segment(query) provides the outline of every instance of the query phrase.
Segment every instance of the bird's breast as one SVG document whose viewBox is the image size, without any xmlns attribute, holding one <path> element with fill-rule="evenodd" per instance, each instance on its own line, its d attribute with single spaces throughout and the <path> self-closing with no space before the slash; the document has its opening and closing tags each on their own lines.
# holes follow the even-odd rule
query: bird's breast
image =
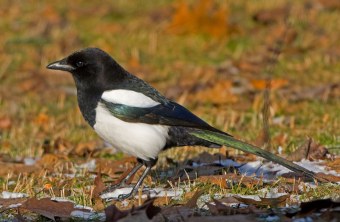
<svg viewBox="0 0 340 222">
<path fill-rule="evenodd" d="M 165 147 L 168 136 L 169 127 L 167 126 L 146 124 L 144 123 L 137 123 L 125 122 L 114 116 L 108 111 L 104 105 L 99 102 L 96 111 L 96 120 L 94 126 L 94 128 L 98 135 L 114 147 L 124 152 L 139 158 L 146 160 L 155 159 L 160 151 Z"/>
</svg>

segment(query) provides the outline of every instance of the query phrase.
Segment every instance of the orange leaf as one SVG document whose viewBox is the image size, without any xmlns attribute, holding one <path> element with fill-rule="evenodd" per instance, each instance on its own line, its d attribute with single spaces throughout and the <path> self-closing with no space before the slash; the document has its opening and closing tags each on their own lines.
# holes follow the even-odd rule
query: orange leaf
<svg viewBox="0 0 340 222">
<path fill-rule="evenodd" d="M 283 87 L 287 85 L 288 84 L 288 80 L 282 79 L 271 79 L 273 80 L 269 80 L 270 82 L 270 88 L 273 90 L 275 90 Z M 254 88 L 258 90 L 262 90 L 266 88 L 267 82 L 268 80 L 262 79 L 260 80 L 252 80 L 251 83 Z"/>
</svg>

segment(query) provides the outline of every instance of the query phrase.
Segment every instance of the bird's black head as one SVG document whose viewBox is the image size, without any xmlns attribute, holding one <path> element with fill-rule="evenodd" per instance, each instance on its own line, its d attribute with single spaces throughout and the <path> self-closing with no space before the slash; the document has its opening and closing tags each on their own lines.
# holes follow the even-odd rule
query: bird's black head
<svg viewBox="0 0 340 222">
<path fill-rule="evenodd" d="M 101 83 L 105 83 L 107 79 L 114 76 L 104 76 L 109 74 L 113 75 L 117 72 L 117 78 L 123 69 L 105 52 L 100 49 L 96 48 L 87 48 L 73 53 L 67 57 L 58 61 L 49 64 L 46 68 L 51 69 L 71 72 L 76 82 L 77 87 L 82 86 L 87 86 L 91 85 L 99 87 Z"/>
</svg>

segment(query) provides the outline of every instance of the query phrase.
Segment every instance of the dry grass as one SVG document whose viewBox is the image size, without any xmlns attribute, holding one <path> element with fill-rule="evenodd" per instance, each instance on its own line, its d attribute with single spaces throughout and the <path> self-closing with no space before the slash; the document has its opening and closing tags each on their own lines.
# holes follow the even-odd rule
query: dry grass
<svg viewBox="0 0 340 222">
<path fill-rule="evenodd" d="M 94 46 L 104 49 L 126 68 L 149 82 L 166 95 L 186 106 L 213 125 L 245 140 L 262 145 L 261 137 L 262 119 L 261 115 L 262 89 L 250 84 L 254 80 L 264 80 L 269 49 L 286 27 L 280 17 L 273 24 L 265 25 L 255 22 L 251 17 L 261 10 L 284 7 L 290 2 L 291 10 L 288 19 L 292 39 L 284 43 L 280 56 L 272 71 L 272 80 L 283 79 L 287 84 L 272 91 L 269 123 L 273 147 L 282 146 L 286 154 L 292 151 L 309 136 L 339 154 L 340 135 L 339 102 L 339 84 L 334 90 L 325 86 L 340 82 L 339 63 L 340 50 L 338 42 L 340 33 L 339 27 L 340 15 L 338 9 L 321 8 L 315 1 L 309 9 L 304 1 L 231 1 L 222 9 L 229 12 L 217 20 L 219 26 L 225 18 L 225 33 L 217 32 L 218 27 L 214 27 L 212 36 L 205 28 L 202 33 L 198 29 L 173 32 L 170 24 L 177 24 L 184 18 L 177 14 L 176 21 L 171 20 L 176 11 L 171 1 L 105 1 L 101 3 L 77 0 L 67 3 L 26 1 L 22 2 L 4 1 L 0 10 L 1 19 L 0 54 L 0 158 L 10 162 L 21 161 L 24 157 L 40 158 L 44 152 L 44 146 L 48 141 L 57 154 L 65 152 L 66 156 L 80 144 L 95 141 L 98 148 L 103 146 L 101 141 L 85 123 L 77 107 L 74 85 L 70 75 L 52 72 L 45 69 L 46 64 L 83 47 Z M 66 196 L 80 204 L 92 206 L 91 193 L 93 181 L 89 173 L 75 168 L 74 173 L 79 174 L 77 179 L 71 179 L 64 175 L 63 170 L 40 174 L 2 175 L 1 182 L 2 190 L 24 192 L 32 196 Z M 159 166 L 166 166 L 165 156 L 181 161 L 191 158 L 202 151 L 221 152 L 204 148 L 178 148 L 167 151 L 161 155 Z M 327 196 L 339 188 L 330 187 L 325 190 L 321 187 L 306 193 L 306 199 Z M 256 193 L 256 189 L 245 189 L 237 186 L 229 190 L 212 187 L 209 192 Z M 108 159 L 118 158 L 115 154 L 104 152 L 96 156 Z M 56 191 L 43 189 L 46 184 L 58 187 Z M 327 87 L 325 91 L 315 92 L 318 87 Z M 82 157 L 69 156 L 69 162 Z M 202 14 L 197 15 L 195 22 L 200 21 Z M 222 5 L 206 0 L 206 4 Z M 11 123 L 4 126 L 4 120 Z M 67 188 L 58 188 L 66 184 Z M 240 94 L 234 92 L 242 90 Z"/>
</svg>

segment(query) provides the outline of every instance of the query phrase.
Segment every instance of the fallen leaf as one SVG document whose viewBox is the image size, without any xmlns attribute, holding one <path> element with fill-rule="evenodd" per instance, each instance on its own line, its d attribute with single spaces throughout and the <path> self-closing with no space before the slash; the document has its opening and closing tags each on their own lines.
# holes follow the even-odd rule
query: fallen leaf
<svg viewBox="0 0 340 222">
<path fill-rule="evenodd" d="M 336 176 L 331 174 L 320 173 L 316 173 L 316 177 L 319 178 L 323 179 L 328 182 L 340 182 L 340 176 Z"/>
<path fill-rule="evenodd" d="M 178 34 L 185 34 L 200 33 L 209 35 L 217 37 L 221 37 L 227 35 L 229 30 L 228 20 L 229 16 L 228 9 L 225 4 L 221 5 L 217 5 L 211 0 L 201 0 L 195 4 L 191 6 L 183 1 L 179 1 L 176 6 L 171 22 L 168 28 L 170 32 Z"/>
<path fill-rule="evenodd" d="M 259 197 L 260 199 L 260 201 L 255 200 L 255 199 L 238 196 L 234 196 L 235 198 L 236 199 L 243 203 L 250 205 L 265 206 L 278 206 L 282 204 L 282 203 L 286 201 L 286 199 L 291 195 L 287 194 L 284 194 L 286 195 L 282 195 L 276 198 L 269 198 Z"/>
<path fill-rule="evenodd" d="M 6 116 L 2 117 L 0 117 L 0 130 L 5 130 L 10 128 L 12 124 L 12 122 L 10 118 Z"/>
<path fill-rule="evenodd" d="M 279 89 L 284 87 L 288 84 L 288 80 L 284 79 L 271 79 L 270 82 L 270 89 L 273 90 Z M 251 80 L 250 82 L 254 89 L 258 90 L 262 90 L 266 89 L 267 81 L 269 80 L 261 79 L 259 80 Z"/>
<path fill-rule="evenodd" d="M 136 158 L 132 157 L 126 157 L 120 160 L 111 160 L 99 158 L 96 159 L 96 172 L 100 172 L 109 176 L 113 179 L 116 179 L 121 178 L 122 174 L 126 173 L 126 172 L 137 163 Z M 115 183 L 119 182 L 120 181 L 115 181 Z"/>
<path fill-rule="evenodd" d="M 335 159 L 326 163 L 327 166 L 333 170 L 334 170 L 339 173 L 340 173 L 340 157 L 336 157 Z"/>
<path fill-rule="evenodd" d="M 5 209 L 10 207 L 12 204 L 12 206 L 16 205 L 18 208 L 20 205 L 21 204 L 27 200 L 27 198 L 0 198 L 0 203 L 1 209 Z"/>
<path fill-rule="evenodd" d="M 220 200 L 213 199 L 213 203 L 206 203 L 208 207 L 210 212 L 214 215 L 226 215 L 245 214 L 252 214 L 256 212 L 257 213 L 261 213 L 264 212 L 259 210 L 254 206 L 250 205 L 249 207 L 245 208 L 240 208 L 236 205 L 237 206 L 229 206 L 225 203 Z M 241 203 L 238 201 L 234 198 L 236 202 L 237 203 Z"/>
<path fill-rule="evenodd" d="M 277 8 L 273 8 L 259 11 L 253 17 L 253 18 L 255 21 L 266 25 L 274 23 L 281 21 L 284 21 L 288 15 L 289 11 L 289 8 L 287 7 L 281 7 Z"/>
<path fill-rule="evenodd" d="M 91 141 L 84 143 L 80 143 L 70 152 L 78 156 L 83 156 L 81 157 L 87 156 L 93 152 L 94 152 L 97 146 L 97 142 L 95 141 Z"/>
<path fill-rule="evenodd" d="M 120 210 L 114 205 L 110 205 L 109 207 L 105 208 L 106 221 L 108 222 L 112 222 L 121 221 L 122 218 L 127 218 L 123 221 L 143 221 L 150 220 L 161 211 L 161 208 L 157 207 L 153 205 L 154 199 L 149 199 L 144 202 L 142 206 L 136 207 L 137 208 L 133 207 L 131 209 L 127 210 Z"/>
<path fill-rule="evenodd" d="M 340 9 L 340 2 L 337 0 L 318 0 L 318 1 L 324 8 L 332 10 L 336 10 Z"/>
<path fill-rule="evenodd" d="M 93 197 L 96 198 L 100 197 L 100 193 L 105 190 L 105 185 L 101 177 L 101 175 L 99 172 L 95 178 L 94 182 L 94 186 L 95 186 L 93 190 Z"/>
<path fill-rule="evenodd" d="M 50 170 L 55 169 L 56 166 L 60 163 L 60 164 L 64 161 L 68 159 L 67 157 L 63 155 L 49 154 L 44 154 L 41 158 L 41 159 L 37 161 L 36 165 L 45 169 L 49 169 Z"/>
<path fill-rule="evenodd" d="M 74 205 L 72 202 L 66 202 L 68 201 L 60 202 L 54 201 L 49 198 L 44 198 L 39 200 L 35 198 L 30 198 L 20 206 L 21 209 L 25 209 L 33 212 L 46 217 L 52 220 L 56 220 L 56 218 L 70 218 L 71 214 L 72 211 L 75 210 Z"/>
<path fill-rule="evenodd" d="M 327 209 L 340 207 L 340 202 L 335 202 L 330 199 L 324 199 L 322 200 L 316 200 L 308 202 L 302 202 L 300 205 L 300 211 L 292 213 L 286 213 L 286 216 L 291 217 L 299 215 L 300 216 L 309 215 L 314 212 L 316 212 L 322 209 Z"/>
<path fill-rule="evenodd" d="M 196 208 L 197 206 L 197 201 L 200 196 L 204 193 L 204 189 L 200 190 L 196 190 L 191 197 L 184 206 L 190 208 Z M 187 199 L 188 198 L 186 194 L 186 198 L 184 199 Z"/>
<path fill-rule="evenodd" d="M 324 147 L 324 146 L 320 144 L 315 142 L 312 138 L 307 139 L 304 144 L 299 147 L 291 154 L 287 157 L 288 160 L 293 161 L 299 161 L 303 159 L 314 160 L 316 160 L 325 159 L 329 153 L 328 149 Z"/>
</svg>

